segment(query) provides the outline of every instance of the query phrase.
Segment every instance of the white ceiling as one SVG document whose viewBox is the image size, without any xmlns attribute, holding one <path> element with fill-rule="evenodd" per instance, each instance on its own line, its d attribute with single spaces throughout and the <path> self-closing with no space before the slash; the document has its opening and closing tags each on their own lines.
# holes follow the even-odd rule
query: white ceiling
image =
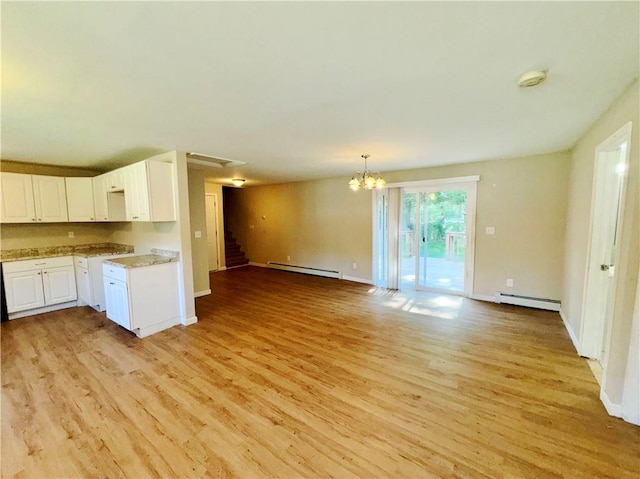
<svg viewBox="0 0 640 479">
<path fill-rule="evenodd" d="M 237 169 L 209 170 L 217 178 L 246 177 L 249 184 L 344 176 L 363 166 L 359 155 L 369 152 L 371 168 L 385 171 L 567 150 L 639 74 L 639 2 L 449 2 L 405 3 L 359 2 L 339 3 L 268 2 L 2 3 L 2 159 L 109 169 L 167 150 L 193 151 L 249 163 Z M 529 69 L 549 69 L 548 81 L 535 89 L 518 89 L 516 80 Z"/>
</svg>

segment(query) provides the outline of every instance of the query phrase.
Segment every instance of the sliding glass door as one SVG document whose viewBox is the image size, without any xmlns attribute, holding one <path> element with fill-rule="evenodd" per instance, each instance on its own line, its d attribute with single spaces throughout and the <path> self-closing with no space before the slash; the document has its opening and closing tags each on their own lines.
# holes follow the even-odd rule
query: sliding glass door
<svg viewBox="0 0 640 479">
<path fill-rule="evenodd" d="M 407 189 L 403 191 L 400 236 L 400 288 L 407 288 L 432 291 L 443 291 L 461 294 L 465 293 L 465 277 L 467 253 L 467 201 L 468 193 L 466 188 L 440 189 L 433 188 Z"/>
</svg>

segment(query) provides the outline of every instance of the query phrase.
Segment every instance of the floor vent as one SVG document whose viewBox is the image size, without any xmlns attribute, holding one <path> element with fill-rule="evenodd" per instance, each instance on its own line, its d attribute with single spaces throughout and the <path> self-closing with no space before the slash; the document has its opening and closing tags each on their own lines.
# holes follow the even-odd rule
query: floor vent
<svg viewBox="0 0 640 479">
<path fill-rule="evenodd" d="M 294 272 L 313 275 L 327 277 L 331 278 L 340 279 L 341 275 L 339 271 L 321 269 L 287 264 L 272 262 L 268 262 L 267 265 L 270 268 Z"/>
<path fill-rule="evenodd" d="M 528 296 L 517 295 L 501 293 L 496 294 L 496 302 L 501 303 L 510 304 L 534 308 L 555 311 L 560 311 L 561 303 L 559 300 L 532 297 Z"/>
</svg>

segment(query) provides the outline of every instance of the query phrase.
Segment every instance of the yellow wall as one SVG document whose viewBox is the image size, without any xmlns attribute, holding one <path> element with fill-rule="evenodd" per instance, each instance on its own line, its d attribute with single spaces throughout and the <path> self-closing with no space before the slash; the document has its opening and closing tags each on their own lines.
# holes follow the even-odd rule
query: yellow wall
<svg viewBox="0 0 640 479">
<path fill-rule="evenodd" d="M 628 121 L 633 122 L 623 228 L 620 245 L 621 256 L 617 269 L 617 282 L 612 335 L 612 343 L 616 346 L 611 348 L 608 368 L 607 395 L 613 403 L 621 403 L 622 387 L 627 358 L 636 287 L 638 279 L 640 230 L 639 231 L 640 199 L 639 181 L 640 173 L 639 153 L 640 149 L 639 89 L 637 80 L 580 139 L 573 148 L 571 158 L 571 175 L 569 185 L 569 203 L 566 239 L 566 253 L 564 273 L 563 314 L 575 337 L 580 338 L 582 309 L 590 222 L 595 153 L 595 148 Z"/>
<path fill-rule="evenodd" d="M 191 224 L 191 234 L 194 286 L 194 290 L 196 294 L 209 291 L 208 257 L 205 198 L 205 175 L 204 170 L 188 169 L 189 191 L 189 205 Z M 201 233 L 201 237 L 196 239 L 195 235 L 196 230 Z"/>
<path fill-rule="evenodd" d="M 383 174 L 389 183 L 479 175 L 477 202 L 477 231 L 474 294 L 487 297 L 506 290 L 506 278 L 513 278 L 516 285 L 507 292 L 560 300 L 561 292 L 568 175 L 570 160 L 568 152 L 519 158 L 488 161 L 449 166 L 390 172 Z M 272 261 L 341 271 L 344 275 L 372 280 L 372 193 L 367 191 L 352 192 L 347 187 L 348 178 L 331 179 L 232 190 L 233 206 L 227 213 L 230 228 L 253 262 L 262 263 Z M 495 226 L 496 235 L 484 235 L 485 226 Z M 352 270 L 352 262 L 358 263 L 358 270 Z"/>
</svg>

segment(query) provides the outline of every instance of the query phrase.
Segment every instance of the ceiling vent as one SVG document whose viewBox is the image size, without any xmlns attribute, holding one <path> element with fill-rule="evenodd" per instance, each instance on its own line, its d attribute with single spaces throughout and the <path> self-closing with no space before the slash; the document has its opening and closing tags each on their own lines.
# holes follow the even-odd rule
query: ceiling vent
<svg viewBox="0 0 640 479">
<path fill-rule="evenodd" d="M 216 168 L 222 168 L 236 166 L 241 166 L 247 164 L 244 162 L 206 155 L 200 153 L 190 152 L 186 153 L 188 164 L 192 164 Z"/>
</svg>

